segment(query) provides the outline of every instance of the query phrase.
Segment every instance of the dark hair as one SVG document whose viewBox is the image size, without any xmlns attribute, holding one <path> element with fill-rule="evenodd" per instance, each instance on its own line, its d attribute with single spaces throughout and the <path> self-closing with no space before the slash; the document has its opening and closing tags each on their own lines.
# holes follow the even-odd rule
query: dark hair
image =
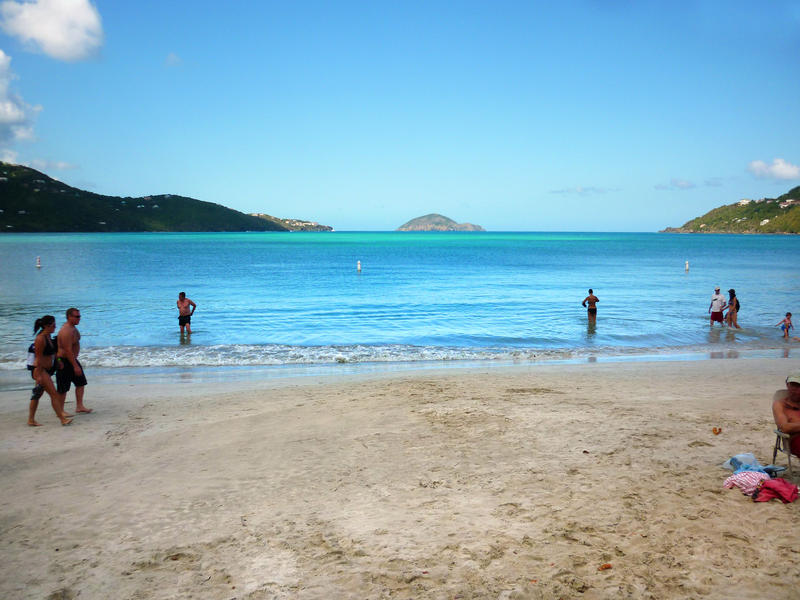
<svg viewBox="0 0 800 600">
<path fill-rule="evenodd" d="M 179 295 L 179 297 L 184 298 L 186 296 L 185 292 L 180 292 Z"/>
<path fill-rule="evenodd" d="M 66 318 L 69 318 L 74 312 L 78 311 L 78 309 L 74 307 L 72 307 L 67 309 L 65 314 Z"/>
<path fill-rule="evenodd" d="M 34 327 L 34 333 L 35 333 L 47 326 L 55 322 L 55 317 L 51 315 L 47 315 L 35 320 Z"/>
<path fill-rule="evenodd" d="M 593 294 L 593 289 L 590 288 L 588 291 L 590 294 Z"/>
</svg>

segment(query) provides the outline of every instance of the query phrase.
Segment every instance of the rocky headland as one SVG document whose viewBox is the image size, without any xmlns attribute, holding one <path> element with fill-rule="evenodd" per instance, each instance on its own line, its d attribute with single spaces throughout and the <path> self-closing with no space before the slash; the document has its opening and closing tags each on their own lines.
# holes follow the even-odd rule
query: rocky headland
<svg viewBox="0 0 800 600">
<path fill-rule="evenodd" d="M 449 218 L 442 215 L 433 213 L 410 220 L 398 228 L 396 231 L 486 231 L 482 226 L 469 223 L 458 223 Z"/>
</svg>

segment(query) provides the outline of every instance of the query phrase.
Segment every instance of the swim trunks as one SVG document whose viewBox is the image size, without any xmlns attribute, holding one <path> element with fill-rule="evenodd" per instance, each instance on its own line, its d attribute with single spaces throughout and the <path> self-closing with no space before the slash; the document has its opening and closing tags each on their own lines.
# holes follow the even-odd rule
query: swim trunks
<svg viewBox="0 0 800 600">
<path fill-rule="evenodd" d="M 595 308 L 588 308 L 588 314 L 591 315 L 596 315 L 597 313 L 597 309 Z"/>
<path fill-rule="evenodd" d="M 70 361 L 62 358 L 60 361 L 63 366 L 56 371 L 57 390 L 59 394 L 63 394 L 69 391 L 70 385 L 74 383 L 75 387 L 81 387 L 87 385 L 87 381 L 84 372 L 80 375 L 76 375 Z M 83 369 L 81 364 L 77 361 L 81 369 Z"/>
<path fill-rule="evenodd" d="M 183 326 L 191 323 L 191 315 L 181 315 L 183 316 L 179 316 L 179 326 Z"/>
<path fill-rule="evenodd" d="M 721 323 L 723 322 L 723 315 L 722 311 L 718 311 L 720 312 L 711 312 L 711 321 L 715 321 Z"/>
</svg>

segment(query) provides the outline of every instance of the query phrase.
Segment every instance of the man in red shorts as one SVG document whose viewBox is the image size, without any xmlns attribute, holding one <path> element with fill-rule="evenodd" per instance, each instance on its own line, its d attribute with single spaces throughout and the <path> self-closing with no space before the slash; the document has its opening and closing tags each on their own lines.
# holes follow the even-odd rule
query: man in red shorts
<svg viewBox="0 0 800 600">
<path fill-rule="evenodd" d="M 800 371 L 796 371 L 786 378 L 786 390 L 779 390 L 774 394 L 772 409 L 775 422 L 779 430 L 787 434 L 800 434 Z M 800 456 L 800 435 L 795 435 L 791 440 L 791 453 Z"/>
<path fill-rule="evenodd" d="M 710 325 L 713 326 L 714 322 L 719 322 L 721 326 L 724 324 L 723 319 L 723 312 L 727 305 L 726 301 L 724 296 L 720 294 L 720 287 L 716 285 L 715 291 L 711 298 L 711 302 L 708 311 L 710 314 Z"/>
</svg>

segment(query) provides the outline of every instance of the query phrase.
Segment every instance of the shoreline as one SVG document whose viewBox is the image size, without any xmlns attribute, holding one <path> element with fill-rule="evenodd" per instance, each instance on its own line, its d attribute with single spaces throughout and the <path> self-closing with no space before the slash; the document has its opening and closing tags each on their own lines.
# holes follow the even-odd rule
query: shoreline
<svg viewBox="0 0 800 600">
<path fill-rule="evenodd" d="M 595 354 L 576 356 L 569 358 L 544 358 L 536 360 L 473 360 L 387 361 L 344 363 L 224 366 L 201 365 L 98 368 L 89 362 L 85 363 L 93 382 L 103 384 L 141 382 L 168 384 L 176 382 L 191 384 L 213 382 L 254 382 L 262 379 L 271 380 L 291 379 L 356 377 L 376 374 L 397 375 L 416 372 L 437 372 L 468 371 L 478 369 L 510 369 L 559 365 L 575 365 L 599 363 L 631 363 L 724 360 L 785 359 L 800 358 L 800 346 L 787 345 L 783 348 L 737 349 L 728 347 L 715 350 L 662 352 L 633 352 L 629 354 Z M 32 385 L 29 373 L 23 366 L 13 370 L 0 370 L 0 393 L 28 390 Z"/>
<path fill-rule="evenodd" d="M 588 598 L 649 597 L 794 597 L 800 578 L 795 546 L 800 517 L 797 504 L 754 503 L 738 491 L 721 488 L 728 473 L 719 465 L 731 455 L 751 451 L 764 463 L 772 458 L 771 396 L 800 360 L 754 358 L 746 360 L 607 362 L 365 374 L 353 376 L 220 381 L 189 385 L 137 382 L 109 385 L 90 380 L 85 401 L 96 412 L 76 418 L 71 427 L 59 427 L 46 401 L 39 405 L 39 429 L 24 426 L 27 404 L 16 392 L 0 392 L 0 470 L 2 481 L 0 594 L 4 597 L 245 598 L 423 597 Z"/>
</svg>

